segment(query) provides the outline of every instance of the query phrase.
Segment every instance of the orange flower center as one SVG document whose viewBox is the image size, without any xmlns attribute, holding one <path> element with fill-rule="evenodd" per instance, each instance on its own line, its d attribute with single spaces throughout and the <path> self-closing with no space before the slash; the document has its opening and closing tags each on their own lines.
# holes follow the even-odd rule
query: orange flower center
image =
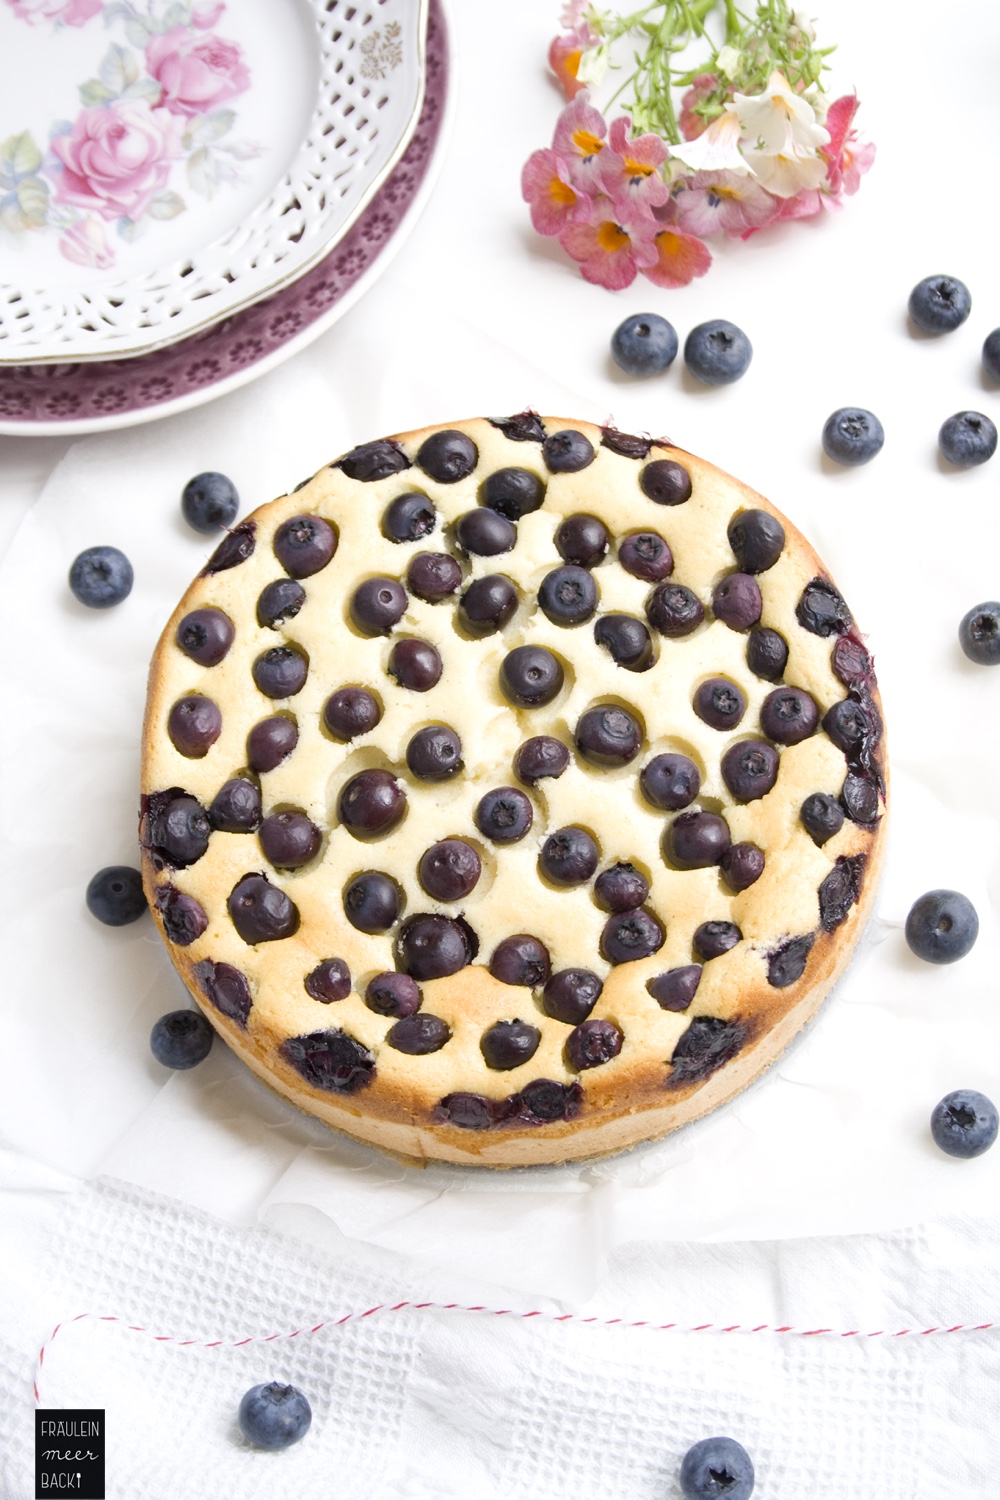
<svg viewBox="0 0 1000 1500">
<path fill-rule="evenodd" d="M 626 157 L 624 165 L 626 175 L 632 178 L 647 176 L 654 174 L 656 170 L 654 166 L 636 161 L 636 160 Z"/>
<path fill-rule="evenodd" d="M 583 157 L 595 155 L 603 149 L 603 142 L 591 132 L 581 129 L 574 132 L 572 136 L 573 143 Z"/>
<path fill-rule="evenodd" d="M 579 66 L 582 55 L 582 49 L 576 49 L 565 56 L 563 67 L 567 73 L 573 78 L 577 78 Z"/>
<path fill-rule="evenodd" d="M 597 241 L 600 249 L 609 254 L 614 254 L 630 246 L 630 238 L 621 227 L 612 221 L 604 221 L 597 230 Z"/>
<path fill-rule="evenodd" d="M 559 207 L 567 207 L 573 204 L 576 200 L 577 195 L 572 188 L 558 177 L 554 177 L 550 180 L 549 189 L 550 200 Z"/>
</svg>

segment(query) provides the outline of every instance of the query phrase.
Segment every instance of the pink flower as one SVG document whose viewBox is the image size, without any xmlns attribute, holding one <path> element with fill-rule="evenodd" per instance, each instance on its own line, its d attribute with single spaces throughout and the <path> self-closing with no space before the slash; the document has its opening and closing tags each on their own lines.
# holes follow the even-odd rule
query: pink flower
<svg viewBox="0 0 1000 1500">
<path fill-rule="evenodd" d="M 103 9 L 104 0 L 8 0 L 16 17 L 32 23 L 37 20 L 57 21 L 67 25 L 80 27 Z"/>
<path fill-rule="evenodd" d="M 182 123 L 163 110 L 153 109 L 143 100 L 119 100 L 109 106 L 93 106 L 80 111 L 69 134 L 54 137 L 51 148 L 64 166 L 55 183 L 56 201 L 96 212 L 107 221 L 122 217 L 139 219 L 154 196 L 165 187 L 172 164 L 181 150 Z"/>
<path fill-rule="evenodd" d="M 719 82 L 717 75 L 707 73 L 696 76 L 691 87 L 683 96 L 681 102 L 681 113 L 678 121 L 682 135 L 687 140 L 694 140 L 704 131 L 709 122 L 699 115 L 693 113 L 695 107 L 718 88 Z"/>
<path fill-rule="evenodd" d="M 591 106 L 586 95 L 577 98 L 563 110 L 557 121 L 552 144 L 554 149 L 567 165 L 571 182 L 577 189 L 593 193 L 601 190 L 598 173 L 598 158 L 605 147 L 607 124 L 600 112 Z"/>
<path fill-rule="evenodd" d="M 572 100 L 586 85 L 578 81 L 577 75 L 581 58 L 591 39 L 589 28 L 585 25 L 581 25 L 571 32 L 554 38 L 548 52 L 549 65 L 567 97 Z"/>
<path fill-rule="evenodd" d="M 746 230 L 760 228 L 780 216 L 781 204 L 748 174 L 729 171 L 714 172 L 699 172 L 679 184 L 674 192 L 678 223 L 684 230 L 701 238 L 720 232 L 741 237 Z"/>
<path fill-rule="evenodd" d="M 159 104 L 173 113 L 190 117 L 209 112 L 247 89 L 252 81 L 240 47 L 237 43 L 213 35 L 198 37 L 182 25 L 164 34 L 152 37 L 146 46 L 146 61 L 149 74 L 161 85 L 162 93 Z"/>
<path fill-rule="evenodd" d="M 191 23 L 199 29 L 208 29 L 215 25 L 226 8 L 224 0 L 196 0 L 192 10 Z"/>
<path fill-rule="evenodd" d="M 531 205 L 531 219 L 535 230 L 542 235 L 555 236 L 561 234 L 566 225 L 587 212 L 589 201 L 585 196 L 581 196 L 570 183 L 568 166 L 553 149 L 535 151 L 523 167 L 521 182 L 523 198 Z"/>
<path fill-rule="evenodd" d="M 653 264 L 643 266 L 644 275 L 656 285 L 667 288 L 676 288 L 688 285 L 694 278 L 704 275 L 710 267 L 712 258 L 707 246 L 698 238 L 673 227 L 664 227 L 655 234 L 654 245 L 655 258 Z"/>
<path fill-rule="evenodd" d="M 114 250 L 107 243 L 104 227 L 100 220 L 88 214 L 78 220 L 60 236 L 59 249 L 64 257 L 77 264 L 102 270 L 110 268 L 115 262 Z"/>
<path fill-rule="evenodd" d="M 870 169 L 875 155 L 875 146 L 871 142 L 856 146 L 857 133 L 852 127 L 859 102 L 856 95 L 848 95 L 836 100 L 830 106 L 827 114 L 826 125 L 830 135 L 830 142 L 822 153 L 829 162 L 827 177 L 830 192 L 838 196 L 841 191 L 851 196 L 859 189 L 861 176 Z"/>
<path fill-rule="evenodd" d="M 629 139 L 630 121 L 623 115 L 610 124 L 608 143 L 611 149 L 603 152 L 598 160 L 596 174 L 603 192 L 615 200 L 623 195 L 632 200 L 654 208 L 667 201 L 670 192 L 659 172 L 668 155 L 668 148 L 660 136 L 649 134 Z"/>
<path fill-rule="evenodd" d="M 658 258 L 653 243 L 655 223 L 647 212 L 624 199 L 611 206 L 605 200 L 592 205 L 586 221 L 569 224 L 560 236 L 560 243 L 570 256 L 579 263 L 584 279 L 612 290 L 624 289 L 633 282 L 639 269 L 653 266 Z"/>
</svg>

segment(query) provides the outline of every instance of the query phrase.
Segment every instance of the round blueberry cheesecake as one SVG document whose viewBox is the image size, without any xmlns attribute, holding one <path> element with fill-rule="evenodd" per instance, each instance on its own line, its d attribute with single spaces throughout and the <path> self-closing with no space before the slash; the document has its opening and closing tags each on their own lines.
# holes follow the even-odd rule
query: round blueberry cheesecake
<svg viewBox="0 0 1000 1500">
<path fill-rule="evenodd" d="M 847 604 L 807 542 L 765 499 L 673 444 L 526 412 L 507 419 L 480 419 L 362 444 L 228 532 L 170 619 L 153 660 L 144 736 L 141 837 L 147 898 L 176 967 L 214 1027 L 268 1085 L 332 1126 L 404 1157 L 512 1167 L 610 1153 L 668 1132 L 734 1096 L 782 1052 L 845 967 L 874 900 L 887 795 L 883 727 L 872 663 Z"/>
</svg>

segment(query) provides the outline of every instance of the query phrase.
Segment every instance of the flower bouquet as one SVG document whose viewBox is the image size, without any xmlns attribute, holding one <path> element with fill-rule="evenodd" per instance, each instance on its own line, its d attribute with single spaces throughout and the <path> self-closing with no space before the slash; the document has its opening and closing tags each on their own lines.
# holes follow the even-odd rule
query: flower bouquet
<svg viewBox="0 0 1000 1500">
<path fill-rule="evenodd" d="M 707 271 L 712 261 L 706 239 L 717 234 L 743 239 L 777 221 L 809 217 L 842 205 L 872 164 L 875 146 L 858 142 L 854 123 L 859 99 L 851 93 L 829 103 L 821 80 L 831 48 L 818 48 L 812 23 L 782 0 L 759 0 L 751 18 L 737 10 L 736 0 L 657 0 L 623 16 L 580 0 L 569 0 L 562 13 L 564 32 L 551 43 L 548 61 L 570 101 L 557 121 L 552 147 L 534 152 L 523 168 L 521 188 L 537 232 L 557 239 L 587 280 L 616 291 L 631 284 L 640 272 L 660 287 L 682 287 Z M 601 112 L 586 91 L 623 69 L 616 59 L 631 39 L 634 65 Z M 624 113 L 609 119 L 616 102 Z"/>
</svg>

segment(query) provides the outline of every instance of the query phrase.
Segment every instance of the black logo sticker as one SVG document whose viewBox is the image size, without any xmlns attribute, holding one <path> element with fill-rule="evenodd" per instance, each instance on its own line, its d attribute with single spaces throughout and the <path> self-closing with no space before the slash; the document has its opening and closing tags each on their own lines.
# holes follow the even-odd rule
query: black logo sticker
<svg viewBox="0 0 1000 1500">
<path fill-rule="evenodd" d="M 80 1500 L 105 1500 L 105 1411 L 101 1409 L 42 1409 L 35 1412 L 35 1500 L 41 1497 L 72 1496 Z"/>
</svg>

